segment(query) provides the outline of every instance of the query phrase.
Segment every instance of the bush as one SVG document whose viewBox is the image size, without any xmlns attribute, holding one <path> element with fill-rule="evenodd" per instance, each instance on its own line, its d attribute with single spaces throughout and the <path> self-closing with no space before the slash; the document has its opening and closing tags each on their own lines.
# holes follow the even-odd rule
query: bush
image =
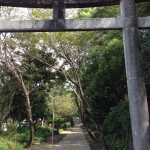
<svg viewBox="0 0 150 150">
<path fill-rule="evenodd" d="M 11 124 L 9 126 L 9 130 L 8 130 L 9 132 L 4 133 L 6 134 L 1 134 L 2 137 L 0 139 L 0 150 L 22 150 L 23 145 L 26 145 L 27 141 L 28 142 L 30 134 L 30 131 L 28 126 L 25 126 L 21 128 L 20 133 L 17 133 L 16 126 Z M 39 126 L 38 125 L 35 129 L 35 133 L 34 138 L 33 140 L 37 142 L 41 142 L 45 141 L 47 137 L 51 135 L 51 130 L 48 128 L 43 127 Z M 21 145 L 18 143 L 22 143 Z"/>
<path fill-rule="evenodd" d="M 41 139 L 43 139 L 43 141 L 46 141 L 44 140 L 52 134 L 50 129 L 45 127 L 39 126 L 37 126 L 35 130 L 35 136 Z"/>
<path fill-rule="evenodd" d="M 7 132 L 12 133 L 17 133 L 16 124 L 14 123 L 9 123 L 7 126 Z"/>
<path fill-rule="evenodd" d="M 21 143 L 29 142 L 28 141 L 30 133 L 29 127 L 25 126 L 23 126 L 20 131 L 20 132 L 21 133 L 16 135 L 16 140 Z"/>
<path fill-rule="evenodd" d="M 90 124 L 90 129 L 93 131 L 97 131 L 97 129 L 96 124 L 92 124 L 91 126 Z"/>
<path fill-rule="evenodd" d="M 103 133 L 105 134 L 114 133 L 120 129 L 121 130 L 126 130 L 130 128 L 130 116 L 128 103 L 124 101 L 121 101 L 116 107 L 112 108 L 111 112 L 109 113 L 104 122 L 102 128 Z"/>
<path fill-rule="evenodd" d="M 56 133 L 54 134 L 59 134 L 59 129 L 64 127 L 63 126 L 63 125 L 66 121 L 64 118 L 60 117 L 55 117 L 54 121 L 55 127 L 56 131 L 55 129 Z M 52 124 L 52 118 L 48 118 L 48 123 L 51 124 Z"/>
<path fill-rule="evenodd" d="M 22 133 L 29 133 L 29 129 L 30 131 L 29 126 L 23 126 L 20 131 Z"/>
<path fill-rule="evenodd" d="M 108 145 L 111 146 L 113 140 L 114 142 L 113 147 L 112 150 L 117 150 L 124 149 L 125 141 L 126 134 L 128 130 L 130 127 L 130 120 L 129 107 L 127 102 L 123 101 L 121 101 L 116 107 L 112 108 L 111 112 L 109 113 L 104 122 L 102 126 L 102 131 L 105 139 Z M 116 137 L 114 141 L 114 136 Z"/>
<path fill-rule="evenodd" d="M 16 140 L 21 143 L 23 143 L 28 142 L 29 136 L 29 132 L 24 132 L 26 133 L 17 134 L 16 136 Z"/>
<path fill-rule="evenodd" d="M 70 122 L 66 122 L 62 124 L 63 129 L 65 129 L 65 130 L 71 127 L 71 123 Z"/>
<path fill-rule="evenodd" d="M 38 142 L 42 142 L 46 140 L 47 137 L 51 135 L 51 133 L 50 129 L 45 127 L 39 126 L 38 126 L 35 128 L 34 141 Z M 23 143 L 28 141 L 30 133 L 29 131 L 29 127 L 23 127 L 21 130 L 21 134 L 17 134 L 16 138 L 18 142 Z"/>
<path fill-rule="evenodd" d="M 0 137 L 0 150 L 24 150 L 24 145 L 22 145 L 12 139 L 9 138 L 5 136 L 1 136 L 3 137 Z"/>
</svg>

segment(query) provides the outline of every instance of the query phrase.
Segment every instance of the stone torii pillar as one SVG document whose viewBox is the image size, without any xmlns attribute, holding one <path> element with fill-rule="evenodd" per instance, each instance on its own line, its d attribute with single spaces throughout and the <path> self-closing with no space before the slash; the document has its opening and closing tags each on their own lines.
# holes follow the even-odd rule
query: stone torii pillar
<svg viewBox="0 0 150 150">
<path fill-rule="evenodd" d="M 65 19 L 65 13 L 64 0 L 54 0 L 53 5 L 53 20 L 61 19 Z"/>
<path fill-rule="evenodd" d="M 131 122 L 132 131 L 133 141 L 134 150 L 150 150 L 150 143 L 149 122 L 149 118 L 148 105 L 147 100 L 146 91 L 143 73 L 141 61 L 141 57 L 139 45 L 138 34 L 138 29 L 136 13 L 135 6 L 135 0 L 122 0 L 121 3 L 121 8 L 123 20 L 123 28 L 124 48 L 125 62 L 126 68 L 126 72 L 128 89 L 129 103 Z"/>
</svg>

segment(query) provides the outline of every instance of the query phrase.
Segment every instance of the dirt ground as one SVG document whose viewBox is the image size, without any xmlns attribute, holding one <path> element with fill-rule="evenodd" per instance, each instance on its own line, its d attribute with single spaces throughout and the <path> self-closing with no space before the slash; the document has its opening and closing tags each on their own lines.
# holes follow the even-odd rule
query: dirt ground
<svg viewBox="0 0 150 150">
<path fill-rule="evenodd" d="M 103 149 L 102 144 L 95 142 L 89 135 L 86 130 L 86 129 L 83 128 L 83 131 L 86 138 L 90 146 L 91 150 L 104 150 L 104 147 Z"/>
<path fill-rule="evenodd" d="M 54 145 L 45 143 L 41 144 L 36 144 L 32 145 L 32 147 L 27 150 L 53 150 L 51 149 L 55 146 Z"/>
<path fill-rule="evenodd" d="M 55 145 L 56 144 L 60 142 L 66 135 L 67 134 L 61 134 L 59 135 L 54 135 L 54 144 L 52 144 L 52 137 L 48 137 L 45 143 L 40 144 L 38 143 L 33 144 L 31 147 L 32 148 L 27 149 L 30 150 L 52 150 L 52 149 Z"/>
<path fill-rule="evenodd" d="M 95 143 L 91 143 L 90 145 L 89 143 L 91 150 L 104 150 L 104 148 L 102 148 L 101 144 Z"/>
<path fill-rule="evenodd" d="M 65 134 L 61 134 L 57 135 L 54 135 L 54 139 L 53 140 L 54 144 L 58 143 L 67 135 Z M 47 143 L 52 143 L 52 137 L 48 137 L 46 140 Z"/>
</svg>

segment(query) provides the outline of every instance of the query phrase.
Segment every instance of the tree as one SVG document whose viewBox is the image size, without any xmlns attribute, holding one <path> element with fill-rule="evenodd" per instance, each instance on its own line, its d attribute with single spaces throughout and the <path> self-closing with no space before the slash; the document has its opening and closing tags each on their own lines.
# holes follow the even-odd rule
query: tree
<svg viewBox="0 0 150 150">
<path fill-rule="evenodd" d="M 63 87 L 59 85 L 59 87 L 57 87 L 57 86 L 51 89 L 49 93 L 50 98 L 49 105 L 48 103 L 49 107 L 49 108 L 51 115 L 53 112 L 53 107 L 55 107 L 55 108 L 55 112 L 56 116 L 67 117 L 72 117 L 77 115 L 77 110 L 75 102 L 73 95 L 71 95 L 71 92 L 67 91 L 68 90 Z M 55 106 L 54 105 L 54 100 L 55 102 Z"/>
<path fill-rule="evenodd" d="M 53 51 L 58 60 L 61 60 L 61 64 L 60 64 L 53 69 L 57 70 L 64 77 L 67 83 L 70 87 L 75 92 L 76 98 L 76 104 L 78 108 L 78 111 L 80 115 L 82 121 L 87 128 L 92 137 L 96 139 L 89 129 L 88 127 L 93 120 L 92 119 L 89 112 L 88 111 L 88 103 L 87 98 L 82 88 L 81 78 L 80 77 L 81 69 L 85 63 L 88 55 L 88 48 L 90 43 L 87 39 L 94 34 L 88 32 L 84 34 L 80 32 L 78 33 L 60 33 L 54 34 L 47 36 L 47 41 L 49 42 L 45 45 L 49 45 Z M 45 61 L 43 60 L 43 62 L 47 62 Z"/>
<path fill-rule="evenodd" d="M 101 35 L 97 38 L 93 39 L 95 47 L 93 46 L 89 55 L 89 61 L 86 66 L 83 70 L 83 76 L 82 78 L 84 93 L 90 97 L 90 108 L 94 118 L 98 124 L 102 125 L 103 123 L 106 128 L 111 126 L 110 123 L 113 120 L 118 125 L 117 118 L 111 117 L 112 120 L 106 125 L 105 122 L 110 114 L 114 113 L 112 107 L 119 109 L 119 107 L 122 107 L 120 100 L 124 100 L 128 101 L 128 98 L 126 90 L 125 70 L 124 65 L 123 51 L 122 40 L 122 36 L 120 32 L 112 31 L 105 31 L 98 35 Z M 143 29 L 140 34 L 141 36 L 143 56 L 144 56 L 143 61 L 145 72 L 146 82 L 147 88 L 149 91 L 149 60 L 148 62 L 149 55 L 148 51 L 149 35 L 149 31 Z M 127 143 L 122 143 L 123 145 L 122 150 L 125 144 L 129 145 L 128 149 L 132 149 L 132 139 L 131 135 L 130 126 L 127 127 L 129 132 L 125 131 L 125 133 L 121 136 L 127 139 Z M 138 5 L 137 10 L 141 17 L 142 16 L 149 13 L 148 9 L 149 7 L 149 3 L 147 4 Z M 113 11 L 109 10 L 107 15 L 107 11 L 102 11 L 106 8 L 99 8 L 97 12 L 99 12 L 92 15 L 94 16 L 96 15 L 105 17 L 105 15 L 113 17 L 114 13 L 110 14 L 109 12 L 115 12 L 115 8 Z M 116 140 L 120 135 L 113 132 L 115 138 L 113 139 L 109 134 L 108 141 L 111 138 L 120 145 L 122 141 Z M 119 130 L 123 131 L 123 127 L 118 127 L 114 130 Z M 124 113 L 121 118 L 126 119 L 126 115 Z M 104 138 L 106 135 L 104 132 L 103 134 Z M 130 121 L 128 118 L 128 122 L 130 125 Z M 114 141 L 109 142 L 114 144 Z M 106 129 L 108 133 L 109 130 Z M 112 146 L 117 146 L 116 144 Z M 125 110 L 128 112 L 128 109 Z M 86 79 L 85 77 L 86 74 Z"/>
<path fill-rule="evenodd" d="M 14 45 L 11 44 L 10 35 L 11 34 L 8 34 L 4 33 L 0 35 L 1 44 L 0 55 L 0 62 L 4 64 L 5 68 L 7 68 L 12 76 L 14 81 L 15 81 L 19 88 L 21 88 L 23 92 L 25 99 L 25 108 L 27 113 L 29 125 L 30 125 L 30 136 L 29 141 L 27 145 L 28 146 L 30 146 L 32 143 L 33 139 L 34 129 L 32 117 L 32 113 L 30 103 L 29 90 L 27 85 L 26 84 L 25 80 L 23 78 L 23 69 L 22 71 L 20 63 L 21 61 L 21 57 L 18 56 L 15 49 Z M 16 13 L 15 12 L 13 16 L 12 13 L 14 9 L 13 8 L 7 9 L 3 8 L 2 7 L 0 11 L 3 12 L 2 15 L 5 19 L 9 19 L 9 20 L 14 17 Z"/>
<path fill-rule="evenodd" d="M 18 40 L 20 44 L 20 47 L 27 50 L 30 51 L 28 47 L 32 46 L 34 53 L 30 52 L 29 52 L 29 56 L 33 59 L 35 59 L 39 61 L 39 62 L 47 65 L 47 67 L 52 68 L 59 76 L 61 75 L 63 80 L 65 79 L 71 88 L 72 88 L 76 95 L 76 103 L 81 116 L 84 123 L 85 124 L 91 120 L 88 112 L 86 98 L 83 92 L 81 83 L 80 78 L 80 73 L 79 75 L 80 69 L 81 67 L 84 62 L 86 55 L 86 51 L 88 48 L 88 42 L 84 39 L 90 37 L 91 33 L 84 34 L 80 33 L 55 33 L 57 34 L 49 33 L 35 33 L 37 34 L 32 34 L 32 36 L 33 37 L 24 35 L 24 43 L 19 36 Z M 45 51 L 48 56 L 52 54 L 52 59 L 56 59 L 57 63 L 54 65 L 48 62 L 50 60 L 44 58 L 37 55 L 36 54 L 36 49 L 37 45 L 42 49 Z M 86 117 L 88 119 L 83 119 Z M 36 38 L 32 38 L 35 37 L 36 35 Z"/>
<path fill-rule="evenodd" d="M 54 123 L 54 128 L 58 129 L 57 130 L 58 135 L 59 133 L 59 128 L 62 127 L 66 122 L 67 126 L 66 127 L 68 126 L 68 122 L 69 120 L 71 124 L 71 119 L 75 116 L 77 115 L 77 108 L 74 99 L 74 97 L 70 94 L 73 94 L 62 86 L 58 85 L 56 86 L 50 90 L 49 94 L 50 100 L 48 106 L 49 104 L 49 110 L 51 115 L 52 113 L 53 119 L 50 116 L 49 118 L 49 122 L 50 124 Z M 54 122 L 52 121 L 54 118 Z"/>
<path fill-rule="evenodd" d="M 5 122 L 8 117 L 12 108 L 12 106 L 14 95 L 16 91 L 16 88 L 13 81 L 9 78 L 9 74 L 6 70 L 6 69 L 3 65 L 2 63 L 0 67 L 1 68 L 0 71 L 1 69 L 0 80 L 0 128 L 3 132 L 2 124 L 3 126 L 4 120 Z"/>
<path fill-rule="evenodd" d="M 27 147 L 31 145 L 33 140 L 34 131 L 34 127 L 33 123 L 31 107 L 30 102 L 29 91 L 28 87 L 25 82 L 25 80 L 23 80 L 23 69 L 22 71 L 19 64 L 17 63 L 20 62 L 20 61 L 15 52 L 13 51 L 12 50 L 7 43 L 7 41 L 6 37 L 7 37 L 5 34 L 5 39 L 3 36 L 4 44 L 2 46 L 1 53 L 0 51 L 0 56 L 1 62 L 3 62 L 4 63 L 6 68 L 9 70 L 12 75 L 14 79 L 14 80 L 18 86 L 19 87 L 22 89 L 24 95 L 25 105 L 26 113 L 27 111 L 28 120 L 30 128 L 30 136 L 29 141 L 27 145 Z"/>
</svg>

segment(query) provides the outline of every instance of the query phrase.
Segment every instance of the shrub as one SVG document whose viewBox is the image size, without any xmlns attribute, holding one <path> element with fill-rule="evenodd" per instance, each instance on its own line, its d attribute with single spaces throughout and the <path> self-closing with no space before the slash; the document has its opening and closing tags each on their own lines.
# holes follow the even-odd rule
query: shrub
<svg viewBox="0 0 150 150">
<path fill-rule="evenodd" d="M 70 122 L 66 122 L 62 124 L 63 129 L 67 129 L 71 127 L 71 123 Z"/>
<path fill-rule="evenodd" d="M 46 140 L 47 137 L 51 135 L 51 133 L 50 129 L 45 127 L 39 126 L 38 126 L 35 128 L 34 141 L 38 142 L 42 142 Z M 23 127 L 21 130 L 21 134 L 17 134 L 16 139 L 18 142 L 23 143 L 28 141 L 30 133 L 29 131 L 29 127 Z"/>
<path fill-rule="evenodd" d="M 23 126 L 20 131 L 20 132 L 21 133 L 16 135 L 16 140 L 21 143 L 29 142 L 28 141 L 30 133 L 29 127 L 27 126 Z"/>
<path fill-rule="evenodd" d="M 112 145 L 112 141 L 114 141 L 112 150 L 119 150 L 124 149 L 125 141 L 126 134 L 128 130 L 130 127 L 130 122 L 129 107 L 127 102 L 125 101 L 121 101 L 117 106 L 111 109 L 111 111 L 106 118 L 102 126 L 102 131 L 105 139 L 108 145 L 110 146 Z M 115 136 L 115 141 L 114 139 Z"/>
<path fill-rule="evenodd" d="M 29 126 L 23 126 L 20 131 L 22 133 L 26 133 L 27 132 L 28 133 L 30 129 L 29 130 Z"/>
<path fill-rule="evenodd" d="M 2 136 L 1 138 L 0 136 L 0 150 L 24 150 L 24 145 L 22 145 L 12 139 L 11 139 L 6 136 Z"/>
<path fill-rule="evenodd" d="M 28 142 L 29 136 L 29 132 L 24 132 L 26 133 L 17 134 L 16 136 L 16 140 L 21 143 L 23 143 Z"/>
<path fill-rule="evenodd" d="M 51 135 L 51 133 L 50 129 L 45 127 L 39 126 L 37 126 L 35 130 L 35 136 L 36 138 L 40 138 L 41 140 L 45 141 L 46 138 Z"/>
<path fill-rule="evenodd" d="M 17 133 L 16 124 L 14 123 L 11 123 L 7 124 L 7 132 L 5 133 L 8 133 L 12 135 L 16 134 Z"/>
<path fill-rule="evenodd" d="M 96 124 L 92 124 L 91 126 L 90 124 L 90 129 L 93 131 L 97 131 L 97 129 Z"/>
<path fill-rule="evenodd" d="M 120 129 L 121 130 L 125 130 L 129 129 L 130 125 L 130 120 L 129 107 L 127 102 L 123 101 L 121 101 L 116 107 L 112 108 L 111 112 L 109 113 L 104 122 L 102 128 L 103 133 L 105 134 L 114 133 Z"/>
<path fill-rule="evenodd" d="M 55 117 L 54 121 L 56 132 L 55 134 L 59 134 L 59 129 L 63 127 L 62 125 L 66 122 L 64 118 L 60 117 Z M 53 123 L 52 122 L 52 118 L 49 118 L 48 121 L 49 124 Z"/>
</svg>

